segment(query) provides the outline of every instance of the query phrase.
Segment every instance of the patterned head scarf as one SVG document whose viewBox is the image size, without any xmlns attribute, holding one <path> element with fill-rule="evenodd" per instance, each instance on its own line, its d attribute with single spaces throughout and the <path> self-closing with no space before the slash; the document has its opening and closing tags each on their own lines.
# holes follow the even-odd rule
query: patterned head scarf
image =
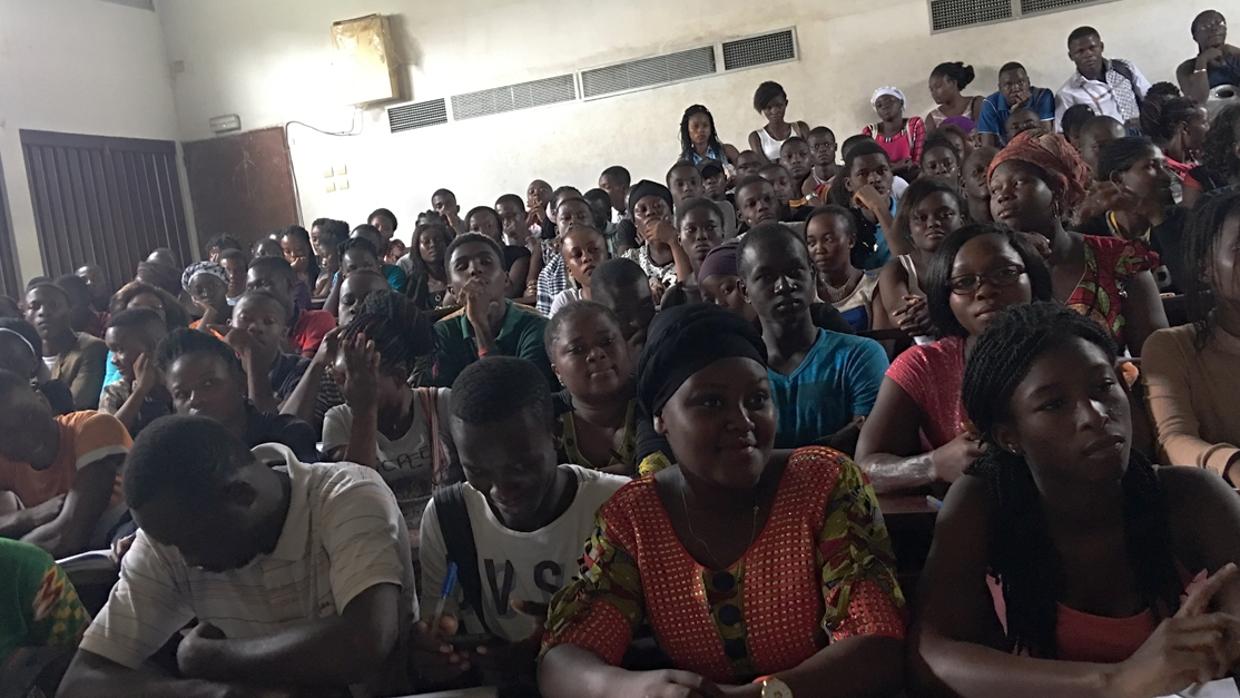
<svg viewBox="0 0 1240 698">
<path fill-rule="evenodd" d="M 1065 211 L 1074 209 L 1084 198 L 1089 177 L 1089 170 L 1076 149 L 1060 134 L 1045 134 L 1035 130 L 1020 133 L 992 159 L 987 174 L 988 181 L 998 166 L 1007 161 L 1016 161 L 1036 166 L 1047 175 L 1046 183 L 1064 206 Z"/>
<path fill-rule="evenodd" d="M 221 265 L 215 262 L 207 261 L 202 261 L 192 264 L 186 268 L 181 279 L 181 283 L 184 290 L 188 291 L 192 279 L 197 275 L 202 273 L 209 274 L 218 278 L 227 285 L 229 282 L 229 277 L 226 269 Z"/>
</svg>

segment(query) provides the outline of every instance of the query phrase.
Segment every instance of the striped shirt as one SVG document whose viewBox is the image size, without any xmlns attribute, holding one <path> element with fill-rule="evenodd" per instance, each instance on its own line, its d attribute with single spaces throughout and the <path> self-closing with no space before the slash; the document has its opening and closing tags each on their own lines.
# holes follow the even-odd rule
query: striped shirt
<svg viewBox="0 0 1240 698">
<path fill-rule="evenodd" d="M 357 595 L 378 584 L 392 583 L 401 587 L 402 609 L 401 638 L 406 637 L 410 622 L 418 617 L 418 609 L 406 526 L 390 490 L 374 470 L 351 464 L 301 464 L 286 446 L 265 443 L 252 450 L 261 461 L 284 461 L 291 481 L 291 500 L 283 528 L 274 550 L 237 569 L 217 574 L 187 564 L 175 547 L 160 544 L 139 530 L 132 547 L 124 557 L 119 581 L 112 590 L 106 605 L 87 631 L 80 647 L 135 670 L 193 618 L 218 626 L 229 638 L 261 637 L 301 621 L 338 615 Z M 400 691 L 406 649 L 398 644 L 380 677 L 369 683 L 370 688 Z"/>
</svg>

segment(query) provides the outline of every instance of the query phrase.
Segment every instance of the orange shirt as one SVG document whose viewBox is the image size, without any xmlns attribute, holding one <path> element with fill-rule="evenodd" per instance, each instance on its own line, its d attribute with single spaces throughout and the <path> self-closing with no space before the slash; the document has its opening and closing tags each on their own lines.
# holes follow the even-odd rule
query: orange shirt
<svg viewBox="0 0 1240 698">
<path fill-rule="evenodd" d="M 222 341 L 226 340 L 225 334 L 223 334 L 213 326 L 207 326 L 206 331 L 213 336 Z M 189 325 L 189 329 L 196 330 L 203 330 L 203 323 L 201 318 L 196 320 L 195 320 Z"/>
<path fill-rule="evenodd" d="M 0 491 L 10 491 L 17 495 L 26 507 L 36 506 L 58 495 L 67 493 L 71 488 L 80 469 L 107 457 L 127 454 L 132 444 L 132 439 L 123 425 L 110 415 L 92 411 L 81 411 L 54 417 L 60 429 L 60 441 L 57 453 L 51 465 L 44 470 L 36 470 L 27 463 L 14 462 L 0 455 Z M 122 503 L 121 477 L 118 471 L 111 504 Z"/>
</svg>

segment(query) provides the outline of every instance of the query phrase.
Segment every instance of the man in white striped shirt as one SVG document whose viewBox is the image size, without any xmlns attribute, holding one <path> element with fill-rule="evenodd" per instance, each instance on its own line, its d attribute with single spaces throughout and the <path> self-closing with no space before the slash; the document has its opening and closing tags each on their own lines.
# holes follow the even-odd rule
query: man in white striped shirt
<svg viewBox="0 0 1240 698">
<path fill-rule="evenodd" d="M 62 685 L 61 696 L 245 696 L 255 688 L 335 690 L 356 696 L 408 692 L 405 637 L 418 612 L 406 527 L 393 495 L 375 471 L 350 464 L 301 464 L 287 447 L 268 443 L 250 450 L 215 421 L 197 417 L 165 417 L 144 430 L 127 460 L 124 483 L 125 498 L 141 530 L 123 561 L 120 578 L 101 613 L 90 626 Z M 176 656 L 181 679 L 156 674 L 143 665 L 193 618 L 199 623 L 180 640 Z"/>
</svg>

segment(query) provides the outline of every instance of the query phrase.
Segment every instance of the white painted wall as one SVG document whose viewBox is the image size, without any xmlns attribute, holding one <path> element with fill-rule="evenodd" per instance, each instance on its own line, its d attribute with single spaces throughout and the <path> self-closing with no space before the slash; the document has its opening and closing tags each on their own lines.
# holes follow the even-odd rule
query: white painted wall
<svg viewBox="0 0 1240 698">
<path fill-rule="evenodd" d="M 246 130 L 300 120 L 326 130 L 355 132 L 349 137 L 326 136 L 296 124 L 289 129 L 304 221 L 327 215 L 358 223 L 373 207 L 388 206 L 404 221 L 428 207 L 430 192 L 442 185 L 456 190 L 463 207 L 492 203 L 500 192 L 519 192 L 535 175 L 558 185 L 594 186 L 600 169 L 615 162 L 628 166 L 636 177 L 659 179 L 678 155 L 677 128 L 683 108 L 698 101 L 711 107 L 723 138 L 743 149 L 747 134 L 763 122 L 751 107 L 752 91 L 761 80 L 776 79 L 785 85 L 791 100 L 790 116 L 832 126 L 843 139 L 872 118 L 867 99 L 875 86 L 894 83 L 909 93 L 912 110 L 923 115 L 932 105 L 925 84 L 931 66 L 943 60 L 966 60 L 979 70 L 973 93 L 993 92 L 997 67 L 1010 59 L 1026 63 L 1036 84 L 1057 88 L 1072 70 L 1065 48 L 1066 33 L 1079 24 L 1095 24 L 1107 39 L 1108 55 L 1133 58 L 1152 80 L 1172 79 L 1175 64 L 1196 51 L 1188 33 L 1191 17 L 1213 1 L 1126 0 L 1007 23 L 931 36 L 925 0 L 680 0 L 631 0 L 621 3 L 543 0 L 457 0 L 448 4 L 405 0 L 156 0 L 172 61 L 184 61 L 184 70 L 172 78 L 182 139 L 209 138 L 208 117 L 238 112 Z M 416 101 L 511 83 L 795 25 L 802 57 L 798 62 L 713 77 L 604 100 L 570 103 L 470 120 L 392 135 L 382 108 L 356 113 L 332 99 L 330 22 L 373 12 L 395 15 L 394 30 Z M 326 193 L 325 171 L 344 165 L 349 189 Z"/>
<path fill-rule="evenodd" d="M 23 279 L 43 273 L 19 131 L 28 129 L 140 138 L 177 139 L 178 127 L 162 34 L 157 16 L 151 11 L 94 0 L 0 0 L 0 158 L 18 251 L 19 271 Z"/>
</svg>

